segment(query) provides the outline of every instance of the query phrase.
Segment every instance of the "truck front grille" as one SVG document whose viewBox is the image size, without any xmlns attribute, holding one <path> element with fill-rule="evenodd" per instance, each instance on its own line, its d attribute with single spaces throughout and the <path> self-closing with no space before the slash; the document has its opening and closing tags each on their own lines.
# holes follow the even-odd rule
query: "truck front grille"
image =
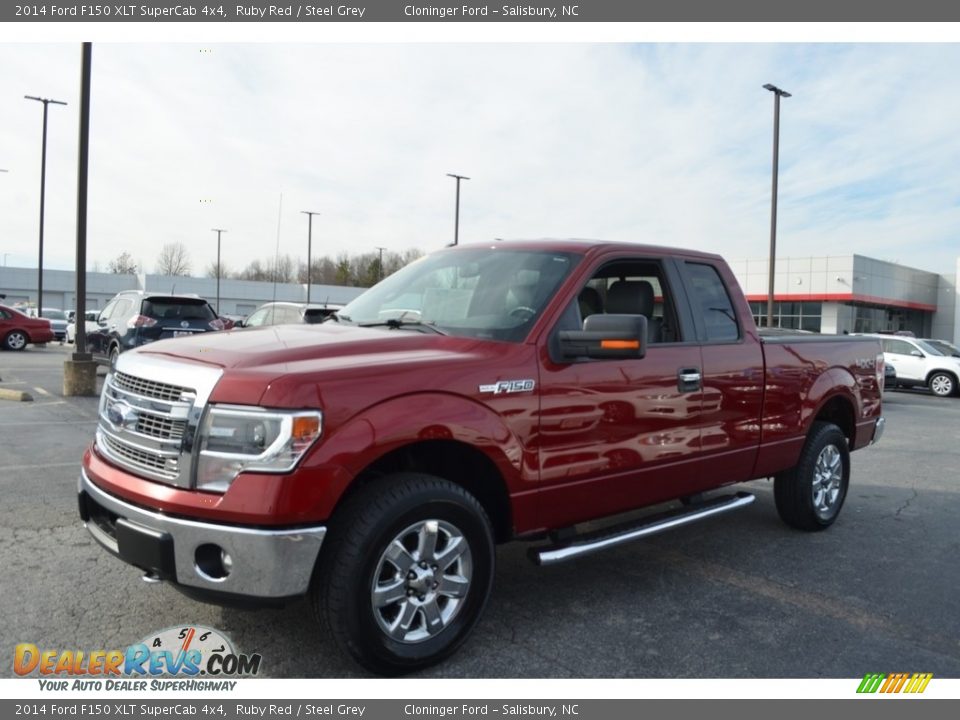
<svg viewBox="0 0 960 720">
<path fill-rule="evenodd" d="M 178 440 L 182 438 L 186 427 L 186 420 L 175 420 L 168 417 L 153 413 L 141 412 L 136 425 L 136 431 L 141 434 L 163 439 L 169 439 Z"/>
<path fill-rule="evenodd" d="M 105 379 L 100 406 L 97 448 L 104 457 L 114 464 L 144 478 L 182 487 L 191 487 L 189 462 L 182 462 L 183 457 L 190 457 L 183 449 L 189 419 L 196 393 L 190 388 L 138 377 L 127 373 L 115 372 Z"/>
<path fill-rule="evenodd" d="M 132 446 L 105 433 L 101 433 L 101 439 L 115 459 L 133 470 L 139 470 L 150 477 L 160 475 L 164 479 L 172 481 L 177 478 L 179 471 L 179 462 L 177 458 L 166 457 L 144 449 Z"/>
<path fill-rule="evenodd" d="M 191 390 L 180 386 L 139 378 L 117 371 L 113 376 L 113 385 L 122 390 L 139 395 L 146 398 L 152 398 L 167 401 L 179 401 L 184 394 L 192 394 Z"/>
</svg>

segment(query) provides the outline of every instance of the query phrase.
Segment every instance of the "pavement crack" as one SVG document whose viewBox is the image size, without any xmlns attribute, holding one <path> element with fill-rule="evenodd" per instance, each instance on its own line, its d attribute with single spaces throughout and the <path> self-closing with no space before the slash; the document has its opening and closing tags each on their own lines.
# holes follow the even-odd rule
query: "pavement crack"
<svg viewBox="0 0 960 720">
<path fill-rule="evenodd" d="M 899 519 L 901 512 L 907 509 L 911 504 L 918 496 L 918 492 L 915 487 L 911 489 L 912 493 L 910 497 L 895 511 L 894 518 Z"/>
</svg>

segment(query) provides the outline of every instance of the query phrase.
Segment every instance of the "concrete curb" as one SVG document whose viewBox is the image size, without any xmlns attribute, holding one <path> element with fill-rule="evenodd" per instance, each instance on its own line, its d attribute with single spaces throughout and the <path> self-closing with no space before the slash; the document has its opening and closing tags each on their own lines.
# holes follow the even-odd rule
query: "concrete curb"
<svg viewBox="0 0 960 720">
<path fill-rule="evenodd" d="M 28 393 L 24 391 L 16 390 L 5 388 L 0 388 L 0 400 L 7 400 L 23 402 L 30 402 L 35 399 Z"/>
</svg>

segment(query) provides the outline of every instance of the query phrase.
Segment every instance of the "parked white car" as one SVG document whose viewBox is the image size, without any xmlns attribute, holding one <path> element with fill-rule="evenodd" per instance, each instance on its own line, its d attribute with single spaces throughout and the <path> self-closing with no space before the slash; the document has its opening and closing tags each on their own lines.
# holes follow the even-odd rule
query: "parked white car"
<svg viewBox="0 0 960 720">
<path fill-rule="evenodd" d="M 85 329 L 88 334 L 99 329 L 97 319 L 100 311 L 96 310 L 88 310 L 84 312 L 85 320 Z M 76 321 L 75 318 L 66 325 L 66 343 L 74 343 L 76 336 Z"/>
<path fill-rule="evenodd" d="M 936 396 L 945 397 L 955 395 L 960 384 L 960 358 L 946 356 L 938 349 L 924 340 L 902 336 L 872 335 L 880 340 L 884 353 L 884 361 L 896 369 L 896 385 L 905 387 L 920 386 L 928 387 Z"/>
</svg>

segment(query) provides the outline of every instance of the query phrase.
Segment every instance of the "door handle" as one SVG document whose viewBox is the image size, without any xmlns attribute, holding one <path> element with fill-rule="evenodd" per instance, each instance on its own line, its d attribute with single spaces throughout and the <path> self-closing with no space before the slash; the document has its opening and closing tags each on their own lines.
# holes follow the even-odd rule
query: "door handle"
<svg viewBox="0 0 960 720">
<path fill-rule="evenodd" d="M 699 368 L 682 368 L 678 370 L 678 391 L 682 393 L 699 391 L 702 387 L 702 375 Z"/>
</svg>

